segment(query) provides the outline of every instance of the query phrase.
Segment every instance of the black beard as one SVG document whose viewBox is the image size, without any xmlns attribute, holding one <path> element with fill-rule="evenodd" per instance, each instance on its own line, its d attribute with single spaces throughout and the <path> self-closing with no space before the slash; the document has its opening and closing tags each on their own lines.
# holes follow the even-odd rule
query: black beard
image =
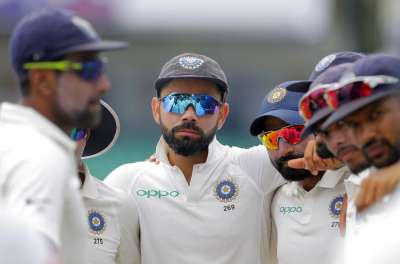
<svg viewBox="0 0 400 264">
<path fill-rule="evenodd" d="M 74 120 L 73 118 L 72 123 L 74 123 L 75 127 L 84 128 L 95 128 L 100 122 L 102 117 L 102 113 L 101 111 L 93 113 L 94 112 L 85 111 L 87 112 L 76 113 L 74 116 Z"/>
<path fill-rule="evenodd" d="M 382 139 L 372 139 L 365 144 L 362 148 L 362 151 L 367 161 L 372 165 L 378 168 L 381 168 L 389 166 L 397 162 L 400 158 L 399 148 L 395 148 L 397 147 L 393 145 L 386 139 L 384 138 Z M 368 148 L 372 145 L 376 145 L 375 144 L 383 145 L 387 147 L 389 151 L 387 154 L 385 159 L 381 158 L 382 159 L 377 159 L 370 156 L 368 152 Z"/>
<path fill-rule="evenodd" d="M 310 171 L 303 169 L 295 169 L 288 167 L 287 162 L 288 161 L 293 159 L 302 158 L 304 157 L 304 154 L 299 153 L 297 154 L 290 154 L 286 156 L 280 158 L 276 160 L 271 160 L 275 168 L 279 171 L 283 178 L 284 178 L 289 181 L 301 181 L 312 176 L 312 174 Z"/>
<path fill-rule="evenodd" d="M 94 128 L 99 125 L 102 119 L 103 111 L 107 111 L 102 108 L 101 106 L 99 111 L 93 112 L 89 111 L 89 109 L 84 110 L 79 112 L 69 113 L 67 113 L 60 108 L 59 106 L 54 106 L 53 110 L 58 119 L 60 123 L 65 124 L 70 127 L 77 128 Z"/>
<path fill-rule="evenodd" d="M 205 134 L 194 122 L 186 122 L 182 124 L 175 127 L 170 131 L 161 123 L 161 131 L 164 139 L 171 149 L 173 149 L 176 154 L 183 156 L 192 156 L 197 154 L 208 150 L 208 147 L 215 135 L 217 130 L 217 125 L 209 134 Z M 178 138 L 175 135 L 177 131 L 182 129 L 190 129 L 196 131 L 199 135 L 199 139 L 192 139 L 188 137 Z"/>
</svg>

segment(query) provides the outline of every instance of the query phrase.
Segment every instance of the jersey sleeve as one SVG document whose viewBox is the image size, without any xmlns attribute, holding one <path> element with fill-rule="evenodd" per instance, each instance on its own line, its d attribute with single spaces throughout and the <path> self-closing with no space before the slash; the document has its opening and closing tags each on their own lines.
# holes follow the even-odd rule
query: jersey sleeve
<svg viewBox="0 0 400 264">
<path fill-rule="evenodd" d="M 140 251 L 139 228 L 139 218 L 138 209 L 136 203 L 134 199 L 130 194 L 124 193 L 122 204 L 120 208 L 119 216 L 120 226 L 120 230 L 121 236 L 119 249 L 117 254 L 116 263 L 119 264 L 140 264 Z"/>
<path fill-rule="evenodd" d="M 242 169 L 248 173 L 248 174 L 265 194 L 271 193 L 275 190 L 280 186 L 285 183 L 284 179 L 272 164 L 268 155 L 267 151 L 264 146 L 260 145 L 247 149 L 236 149 L 237 153 L 237 157 L 239 165 Z"/>
<path fill-rule="evenodd" d="M 133 182 L 137 177 L 137 176 L 146 166 L 151 165 L 149 162 L 143 161 L 144 162 L 139 162 L 126 164 L 119 167 L 114 170 L 104 179 L 104 183 L 112 187 L 117 188 L 124 191 L 125 192 L 129 192 Z"/>
<path fill-rule="evenodd" d="M 54 246 L 59 249 L 61 245 L 61 230 L 63 206 L 65 198 L 65 193 L 64 188 L 71 183 L 67 180 L 73 176 L 74 169 L 67 166 L 75 166 L 61 152 L 54 149 L 45 149 L 42 151 L 38 151 L 33 155 L 19 155 L 17 158 L 18 153 L 10 153 L 10 156 L 5 159 L 7 162 L 3 172 L 7 175 L 6 190 L 7 204 L 13 207 L 20 217 L 29 221 L 36 230 L 45 235 Z"/>
</svg>

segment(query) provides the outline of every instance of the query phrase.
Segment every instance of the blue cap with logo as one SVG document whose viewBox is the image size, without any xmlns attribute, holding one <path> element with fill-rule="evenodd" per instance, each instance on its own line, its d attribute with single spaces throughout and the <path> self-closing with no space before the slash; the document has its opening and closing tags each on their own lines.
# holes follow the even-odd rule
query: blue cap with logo
<svg viewBox="0 0 400 264">
<path fill-rule="evenodd" d="M 59 59 L 64 55 L 72 52 L 99 51 L 113 50 L 124 48 L 128 46 L 126 42 L 102 40 L 89 22 L 69 11 L 64 9 L 50 8 L 45 8 L 33 12 L 22 19 L 17 25 L 12 33 L 9 46 L 10 48 L 10 55 L 13 68 L 19 77 L 24 77 L 27 71 L 22 67 L 25 62 L 48 61 Z"/>
<path fill-rule="evenodd" d="M 331 67 L 325 71 L 320 75 L 311 83 L 309 91 L 305 95 L 312 93 L 315 89 L 319 89 L 321 85 L 337 83 L 341 78 L 343 73 L 350 70 L 353 64 L 354 63 L 344 63 L 342 64 Z M 333 111 L 329 106 L 322 108 L 317 110 L 310 119 L 305 122 L 305 127 L 302 133 L 302 138 L 305 138 L 312 133 L 315 129 L 317 124 L 329 116 Z"/>
<path fill-rule="evenodd" d="M 345 63 L 350 63 L 356 61 L 361 58 L 365 56 L 364 54 L 356 52 L 348 51 L 340 51 L 342 52 L 338 52 L 330 54 L 321 59 L 316 65 L 312 73 L 310 74 L 309 79 L 310 81 L 314 81 L 320 75 L 329 68 L 338 65 Z"/>
<path fill-rule="evenodd" d="M 304 124 L 304 120 L 302 118 L 299 114 L 298 107 L 300 99 L 308 89 L 311 81 L 299 80 L 301 81 L 291 81 L 285 82 L 280 84 L 274 88 L 266 95 L 261 104 L 261 114 L 254 119 L 250 127 L 250 131 L 251 135 L 256 136 L 264 131 L 264 120 L 269 117 L 273 117 L 278 118 L 290 125 L 300 125 Z"/>
<path fill-rule="evenodd" d="M 370 55 L 363 58 L 354 63 L 351 72 L 345 73 L 342 77 L 342 82 L 345 83 L 346 79 L 350 80 L 356 77 L 386 76 L 392 77 L 400 80 L 400 59 L 399 57 L 383 54 L 373 54 L 375 55 Z M 321 126 L 321 129 L 326 129 L 333 124 L 339 121 L 348 115 L 378 100 L 391 95 L 400 93 L 400 81 L 398 80 L 397 81 L 389 84 L 379 84 L 374 88 L 372 90 L 372 94 L 370 95 L 346 102 L 339 106 Z"/>
</svg>

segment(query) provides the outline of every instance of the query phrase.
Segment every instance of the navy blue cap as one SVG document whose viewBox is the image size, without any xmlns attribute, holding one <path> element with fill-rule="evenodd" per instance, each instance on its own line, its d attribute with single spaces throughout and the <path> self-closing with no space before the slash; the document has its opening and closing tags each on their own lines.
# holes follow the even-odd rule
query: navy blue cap
<svg viewBox="0 0 400 264">
<path fill-rule="evenodd" d="M 339 81 L 344 73 L 350 71 L 353 63 L 345 63 L 331 67 L 325 71 L 314 80 L 311 84 L 309 91 L 303 96 L 307 96 L 307 94 L 312 92 L 316 87 L 318 90 L 320 85 L 329 84 L 335 83 Z M 315 129 L 315 125 L 321 121 L 329 116 L 333 111 L 330 107 L 326 107 L 318 110 L 313 114 L 312 118 L 305 123 L 305 127 L 302 133 L 302 138 L 305 138 L 312 133 Z"/>
<path fill-rule="evenodd" d="M 361 59 L 354 63 L 352 69 L 351 74 L 347 74 L 341 78 L 345 79 L 353 77 L 374 76 L 384 75 L 400 79 L 400 58 L 398 57 L 382 54 L 374 54 Z M 321 129 L 326 129 L 333 124 L 339 121 L 348 115 L 358 110 L 367 105 L 390 95 L 400 93 L 400 81 L 392 84 L 384 84 L 378 85 L 372 90 L 372 94 L 369 96 L 360 98 L 343 104 L 321 125 Z"/>
<path fill-rule="evenodd" d="M 204 55 L 192 53 L 185 53 L 174 57 L 164 64 L 162 68 L 158 78 L 155 83 L 155 88 L 159 91 L 165 84 L 171 80 L 175 79 L 184 78 L 192 78 L 209 80 L 215 83 L 219 87 L 222 92 L 227 92 L 228 88 L 228 84 L 226 76 L 220 65 L 214 60 Z"/>
<path fill-rule="evenodd" d="M 300 125 L 304 124 L 304 120 L 302 118 L 299 114 L 298 107 L 300 99 L 308 89 L 311 82 L 302 80 L 300 81 L 291 81 L 285 82 L 280 84 L 274 88 L 266 95 L 261 104 L 261 114 L 254 119 L 250 127 L 250 132 L 254 137 L 264 131 L 264 120 L 268 117 L 274 117 L 278 118 L 282 120 L 290 125 Z"/>
<path fill-rule="evenodd" d="M 342 52 L 338 52 L 330 54 L 321 59 L 316 65 L 312 73 L 310 74 L 309 79 L 310 81 L 314 81 L 320 75 L 329 68 L 338 65 L 345 63 L 349 63 L 354 62 L 361 58 L 365 56 L 364 54 L 356 52 L 348 51 L 340 51 Z"/>
<path fill-rule="evenodd" d="M 33 12 L 23 18 L 16 26 L 11 36 L 9 45 L 10 49 L 10 55 L 13 68 L 19 77 L 25 76 L 27 71 L 23 69 L 23 64 L 27 62 L 44 61 L 49 61 L 57 59 L 68 53 L 90 51 L 102 51 L 120 49 L 128 46 L 127 42 L 111 41 L 105 41 L 100 38 L 89 22 L 76 15 L 72 12 L 64 9 L 49 8 L 45 8 Z"/>
</svg>

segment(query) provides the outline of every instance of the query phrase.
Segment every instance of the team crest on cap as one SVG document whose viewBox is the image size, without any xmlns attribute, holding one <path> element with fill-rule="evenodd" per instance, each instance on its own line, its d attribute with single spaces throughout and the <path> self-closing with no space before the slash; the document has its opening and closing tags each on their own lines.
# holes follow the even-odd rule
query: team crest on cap
<svg viewBox="0 0 400 264">
<path fill-rule="evenodd" d="M 325 70 L 336 58 L 336 55 L 334 54 L 332 54 L 325 57 L 319 61 L 315 68 L 315 71 L 318 72 Z"/>
<path fill-rule="evenodd" d="M 179 57 L 178 63 L 179 61 L 180 66 L 188 70 L 193 70 L 198 68 L 205 62 L 201 59 L 193 56 L 184 56 L 180 58 Z"/>
<path fill-rule="evenodd" d="M 329 206 L 329 211 L 331 215 L 333 218 L 337 218 L 339 217 L 343 202 L 344 198 L 343 195 L 338 195 L 340 196 L 335 197 L 331 202 Z"/>
<path fill-rule="evenodd" d="M 91 209 L 91 210 L 88 211 L 88 221 L 90 229 L 90 232 L 95 234 L 99 235 L 104 232 L 104 231 L 106 227 L 106 223 L 105 218 L 103 214 L 96 210 Z"/>
<path fill-rule="evenodd" d="M 217 199 L 222 202 L 229 203 L 227 202 L 232 202 L 238 196 L 239 190 L 239 186 L 233 180 L 229 178 L 226 178 L 218 182 L 214 190 L 214 194 Z"/>
<path fill-rule="evenodd" d="M 279 87 L 275 87 L 269 94 L 267 100 L 270 103 L 276 103 L 280 102 L 284 98 L 287 93 L 287 90 L 285 88 Z"/>
</svg>

